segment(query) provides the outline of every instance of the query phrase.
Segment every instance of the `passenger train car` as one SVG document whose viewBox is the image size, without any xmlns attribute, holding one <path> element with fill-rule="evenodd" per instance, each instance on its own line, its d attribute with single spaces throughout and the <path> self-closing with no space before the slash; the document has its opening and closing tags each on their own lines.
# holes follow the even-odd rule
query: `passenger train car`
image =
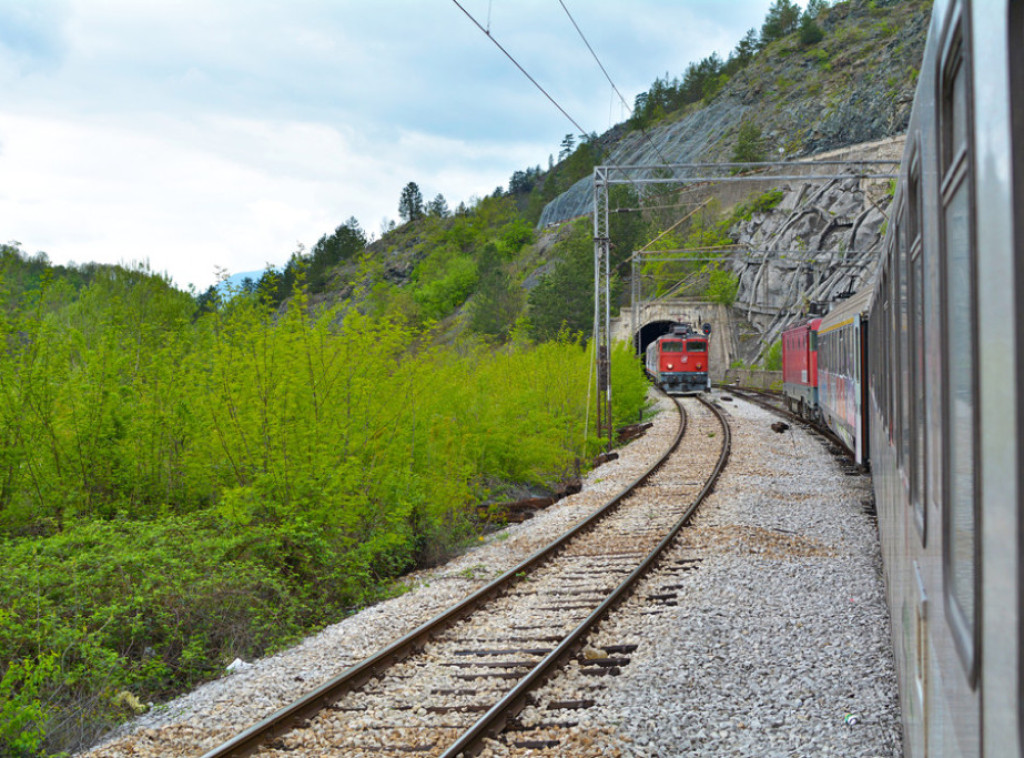
<svg viewBox="0 0 1024 758">
<path fill-rule="evenodd" d="M 820 322 L 817 333 L 818 358 L 819 413 L 822 420 L 842 441 L 858 463 L 863 464 L 868 460 L 867 418 L 865 414 L 867 385 L 863 372 L 866 366 L 867 322 L 867 309 L 872 293 L 870 289 L 865 289 L 833 307 Z"/>
<path fill-rule="evenodd" d="M 948 757 L 1022 758 L 1024 751 L 1024 661 L 1022 655 L 1024 600 L 1024 311 L 1024 0 L 935 0 L 897 187 L 890 210 L 882 260 L 873 286 L 823 317 L 817 331 L 819 402 L 823 418 L 836 431 L 865 442 L 861 454 L 872 470 L 904 724 L 904 747 L 907 758 Z"/>
<path fill-rule="evenodd" d="M 646 347 L 645 366 L 648 373 L 667 394 L 684 394 L 710 391 L 708 339 L 711 326 L 705 325 L 703 333 L 695 331 L 689 324 L 673 324 L 669 333 L 654 340 Z"/>
</svg>

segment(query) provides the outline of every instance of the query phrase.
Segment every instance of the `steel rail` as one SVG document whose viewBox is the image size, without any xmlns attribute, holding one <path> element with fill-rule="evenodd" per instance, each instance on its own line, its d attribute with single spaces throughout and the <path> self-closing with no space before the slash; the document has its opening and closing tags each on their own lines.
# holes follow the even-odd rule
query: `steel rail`
<svg viewBox="0 0 1024 758">
<path fill-rule="evenodd" d="M 589 530 L 605 517 L 615 511 L 622 502 L 656 472 L 678 447 L 686 428 L 686 412 L 677 404 L 680 420 L 678 431 L 667 451 L 638 478 L 578 525 L 444 612 L 427 621 L 386 647 L 350 667 L 305 695 L 205 753 L 201 758 L 238 758 L 252 754 L 267 741 L 292 730 L 296 724 L 303 722 L 376 676 L 392 665 L 421 650 L 431 637 L 445 630 L 487 601 L 494 598 L 520 580 L 525 573 L 552 557 L 573 539 Z"/>
<path fill-rule="evenodd" d="M 474 756 L 484 748 L 484 740 L 494 738 L 503 730 L 509 719 L 513 718 L 526 704 L 527 695 L 540 685 L 582 647 L 586 635 L 615 607 L 630 594 L 640 578 L 644 576 L 673 542 L 680 531 L 689 521 L 696 509 L 712 490 L 729 457 L 731 446 L 731 431 L 722 411 L 702 397 L 696 397 L 715 414 L 723 430 L 722 452 L 714 469 L 699 493 L 670 531 L 633 572 L 585 619 L 553 650 L 527 674 L 497 703 L 441 754 L 440 758 L 454 758 L 459 755 Z"/>
</svg>

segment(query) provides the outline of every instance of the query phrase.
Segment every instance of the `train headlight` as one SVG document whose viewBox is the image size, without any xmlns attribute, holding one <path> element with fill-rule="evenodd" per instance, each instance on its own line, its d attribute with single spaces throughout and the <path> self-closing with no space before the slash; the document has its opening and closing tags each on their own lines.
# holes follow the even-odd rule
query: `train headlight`
<svg viewBox="0 0 1024 758">
<path fill-rule="evenodd" d="M 672 363 L 668 363 L 667 365 L 667 369 L 669 370 L 673 369 L 673 365 Z"/>
</svg>

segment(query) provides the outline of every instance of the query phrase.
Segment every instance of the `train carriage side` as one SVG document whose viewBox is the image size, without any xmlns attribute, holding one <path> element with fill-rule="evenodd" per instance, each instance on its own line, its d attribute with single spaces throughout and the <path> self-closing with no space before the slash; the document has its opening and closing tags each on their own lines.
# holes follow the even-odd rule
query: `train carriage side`
<svg viewBox="0 0 1024 758">
<path fill-rule="evenodd" d="M 904 755 L 908 758 L 1022 758 L 1024 754 L 1024 670 L 1021 617 L 1024 612 L 1024 439 L 1024 229 L 1024 0 L 935 0 L 929 32 L 870 313 L 868 395 L 870 451 L 904 727 Z"/>
<path fill-rule="evenodd" d="M 821 321 L 817 333 L 818 355 L 818 387 L 820 414 L 825 424 L 842 440 L 859 464 L 866 464 L 869 459 L 865 396 L 867 384 L 862 380 L 866 365 L 867 310 L 872 294 L 870 288 L 864 288 L 848 299 L 836 304 Z"/>
</svg>

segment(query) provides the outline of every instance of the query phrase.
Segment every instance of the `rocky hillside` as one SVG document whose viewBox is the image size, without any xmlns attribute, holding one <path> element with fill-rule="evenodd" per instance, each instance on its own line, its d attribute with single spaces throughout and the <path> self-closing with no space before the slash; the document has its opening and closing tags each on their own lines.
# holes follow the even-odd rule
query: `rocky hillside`
<svg viewBox="0 0 1024 758">
<path fill-rule="evenodd" d="M 600 141 L 607 148 L 602 164 L 635 165 L 729 161 L 735 153 L 741 125 L 747 122 L 759 125 L 762 157 L 768 160 L 795 158 L 903 133 L 908 121 L 931 8 L 931 0 L 848 0 L 825 10 L 819 20 L 824 36 L 818 43 L 802 45 L 797 32 L 770 44 L 734 75 L 707 103 L 701 102 L 669 115 L 647 130 L 613 130 Z M 539 223 L 544 226 L 588 213 L 592 202 L 593 181 L 588 175 L 545 207 Z"/>
<path fill-rule="evenodd" d="M 743 160 L 899 158 L 900 147 L 891 140 L 906 129 L 930 12 L 930 0 L 847 0 L 830 5 L 823 0 L 815 4 L 817 33 L 811 42 L 800 28 L 748 44 L 743 58 L 713 59 L 707 79 L 691 89 L 690 73 L 708 63 L 691 64 L 682 80 L 654 83 L 672 94 L 652 109 L 657 87 L 637 98 L 645 104 L 629 121 L 568 147 L 557 164 L 516 171 L 505 189 L 448 213 L 426 208 L 373 241 L 351 220 L 317 242 L 307 254 L 296 254 L 280 277 L 265 276 L 256 286 L 276 304 L 286 301 L 297 282 L 305 281 L 312 306 L 342 305 L 373 316 L 385 314 L 433 328 L 438 339 L 481 338 L 501 345 L 520 333 L 540 342 L 558 334 L 563 326 L 586 337 L 592 326 L 593 231 L 584 219 L 592 207 L 592 174 L 595 164 L 654 166 L 668 162 L 729 162 L 742 155 Z M 683 296 L 732 306 L 741 327 L 738 336 L 744 362 L 760 362 L 783 324 L 803 313 L 810 302 L 825 302 L 868 281 L 885 228 L 890 185 L 847 177 L 828 181 L 715 183 L 680 194 L 677 187 L 646 188 L 643 200 L 625 186 L 612 202 L 624 208 L 642 206 L 642 213 L 611 213 L 612 263 L 617 273 L 613 302 L 629 307 L 632 252 L 654 245 L 656 250 L 682 250 L 684 260 L 644 264 L 637 281 L 651 283 L 642 300 L 686 290 Z M 691 220 L 683 220 L 695 200 L 708 203 Z M 849 155 L 834 152 L 869 142 Z M 791 0 L 774 0 L 772 9 L 788 4 Z"/>
<path fill-rule="evenodd" d="M 868 180 L 850 176 L 810 182 L 790 181 L 778 185 L 779 203 L 768 211 L 751 213 L 750 218 L 732 226 L 728 233 L 742 252 L 732 255 L 728 264 L 739 280 L 733 314 L 742 322 L 751 325 L 757 338 L 741 348 L 741 357 L 748 363 L 760 362 L 764 350 L 777 340 L 785 325 L 815 305 L 821 306 L 871 283 L 887 224 L 887 213 L 892 197 L 893 182 L 883 179 Z M 891 160 L 895 162 L 877 169 L 886 172 L 897 164 L 905 140 L 901 136 L 856 146 L 825 155 L 836 160 Z"/>
</svg>

